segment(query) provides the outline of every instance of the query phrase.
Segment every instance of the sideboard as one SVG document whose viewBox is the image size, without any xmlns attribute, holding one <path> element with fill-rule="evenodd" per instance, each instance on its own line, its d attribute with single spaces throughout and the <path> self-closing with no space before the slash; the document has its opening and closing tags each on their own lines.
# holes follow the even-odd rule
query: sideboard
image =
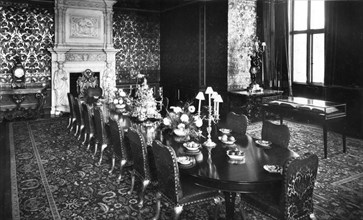
<svg viewBox="0 0 363 220">
<path fill-rule="evenodd" d="M 43 108 L 47 94 L 47 87 L 38 87 L 36 88 L 20 88 L 14 89 L 8 88 L 0 90 L 0 121 L 1 123 L 4 119 L 8 120 L 12 120 L 16 118 L 35 118 L 40 117 L 43 113 Z"/>
</svg>

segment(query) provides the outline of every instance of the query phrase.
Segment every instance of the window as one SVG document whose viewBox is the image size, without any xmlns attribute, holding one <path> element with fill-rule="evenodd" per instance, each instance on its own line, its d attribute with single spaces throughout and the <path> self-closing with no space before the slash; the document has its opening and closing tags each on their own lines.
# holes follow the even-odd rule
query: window
<svg viewBox="0 0 363 220">
<path fill-rule="evenodd" d="M 289 1 L 290 17 L 290 25 L 291 53 L 292 55 L 291 60 L 293 81 L 299 83 L 324 83 L 324 69 L 325 65 L 324 54 L 324 46 L 325 36 L 324 31 L 325 21 L 324 0 L 294 0 Z"/>
</svg>

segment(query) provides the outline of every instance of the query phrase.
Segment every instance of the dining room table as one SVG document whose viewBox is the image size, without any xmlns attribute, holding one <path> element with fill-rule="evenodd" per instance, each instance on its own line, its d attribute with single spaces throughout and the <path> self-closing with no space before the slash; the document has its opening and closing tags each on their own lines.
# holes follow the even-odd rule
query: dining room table
<svg viewBox="0 0 363 220">
<path fill-rule="evenodd" d="M 254 138 L 247 134 L 237 134 L 232 131 L 227 134 L 222 133 L 224 124 L 222 123 L 213 125 L 212 140 L 216 145 L 212 147 L 203 145 L 206 139 L 202 137 L 198 140 L 184 139 L 176 136 L 171 130 L 163 129 L 161 119 L 148 119 L 141 121 L 129 114 L 112 109 L 109 112 L 109 117 L 116 117 L 120 120 L 127 126 L 136 127 L 144 136 L 150 149 L 154 140 L 159 140 L 166 145 L 172 146 L 178 158 L 184 157 L 188 157 L 189 163 L 185 164 L 179 163 L 180 174 L 190 177 L 196 184 L 203 186 L 219 190 L 224 194 L 225 199 L 226 219 L 234 219 L 235 213 L 235 202 L 237 193 L 243 196 L 244 193 L 259 193 L 268 190 L 274 190 L 281 186 L 283 181 L 282 168 L 287 160 L 293 157 L 298 157 L 298 154 L 287 148 L 280 147 L 272 143 L 265 145 L 261 144 L 261 140 Z M 242 152 L 242 157 L 235 159 L 229 155 L 231 151 Z M 223 135 L 233 136 L 234 141 L 227 141 L 223 139 Z M 188 144 L 193 143 L 197 145 L 197 149 L 192 149 L 188 148 Z M 280 167 L 276 170 L 266 169 L 266 167 Z"/>
</svg>

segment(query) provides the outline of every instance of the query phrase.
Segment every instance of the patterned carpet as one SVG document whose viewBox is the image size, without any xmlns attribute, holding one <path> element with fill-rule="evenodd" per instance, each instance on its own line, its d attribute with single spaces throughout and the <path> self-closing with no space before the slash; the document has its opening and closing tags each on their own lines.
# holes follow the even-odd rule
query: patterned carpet
<svg viewBox="0 0 363 220">
<path fill-rule="evenodd" d="M 151 219 L 154 214 L 156 186 L 152 186 L 147 190 L 144 206 L 141 210 L 137 207 L 137 194 L 126 194 L 130 187 L 130 177 L 128 172 L 124 172 L 124 179 L 117 184 L 117 170 L 111 175 L 107 172 L 110 168 L 110 154 L 107 149 L 101 166 L 95 166 L 99 155 L 92 159 L 91 153 L 80 146 L 80 142 L 66 131 L 67 120 L 63 118 L 42 120 L 10 123 L 10 132 L 11 170 L 13 219 Z M 363 147 L 363 140 L 347 138 L 347 154 L 342 153 L 342 143 L 341 136 L 334 133 L 328 132 L 328 159 L 320 159 L 318 177 L 314 193 L 315 213 L 318 219 L 363 219 L 363 183 Z M 323 158 L 322 128 L 290 122 L 286 122 L 290 129 L 292 137 L 290 143 L 291 149 L 300 154 L 310 151 Z M 210 205 L 185 207 L 180 219 L 212 219 L 215 207 Z M 260 136 L 261 123 L 256 123 L 248 126 L 248 133 L 256 138 Z M 171 210 L 169 204 L 163 201 L 161 219 L 171 219 Z M 248 219 L 270 219 L 248 209 Z M 223 208 L 218 219 L 224 219 L 224 213 Z M 139 181 L 137 181 L 136 190 L 140 187 Z M 237 205 L 237 219 L 239 214 Z"/>
</svg>

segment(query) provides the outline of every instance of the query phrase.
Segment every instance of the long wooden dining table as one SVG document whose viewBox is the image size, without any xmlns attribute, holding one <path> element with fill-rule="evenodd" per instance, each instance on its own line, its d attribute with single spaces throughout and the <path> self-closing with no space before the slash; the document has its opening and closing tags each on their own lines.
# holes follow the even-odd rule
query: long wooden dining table
<svg viewBox="0 0 363 220">
<path fill-rule="evenodd" d="M 193 158 L 193 163 L 187 166 L 179 165 L 181 175 L 186 175 L 194 180 L 196 184 L 222 191 L 225 197 L 226 219 L 234 219 L 235 205 L 235 200 L 237 193 L 241 193 L 241 197 L 245 193 L 254 193 L 277 189 L 283 181 L 283 177 L 281 173 L 270 173 L 263 168 L 264 165 L 278 165 L 282 167 L 287 160 L 293 157 L 297 157 L 299 155 L 287 148 L 283 148 L 276 145 L 272 144 L 269 149 L 263 148 L 256 144 L 256 139 L 246 134 L 240 135 L 232 133 L 236 140 L 234 144 L 226 144 L 220 141 L 218 137 L 222 135 L 219 131 L 215 131 L 212 139 L 216 144 L 214 148 L 207 147 L 202 144 L 205 140 L 200 140 L 200 150 L 196 152 L 190 152 L 182 145 L 186 142 L 181 142 L 169 131 L 162 131 L 157 128 L 161 121 L 154 120 L 140 121 L 132 117 L 123 115 L 114 111 L 110 111 L 109 117 L 118 117 L 126 125 L 136 127 L 142 132 L 150 148 L 153 140 L 160 140 L 162 143 L 173 147 L 178 157 L 181 156 L 188 156 Z M 232 160 L 227 156 L 227 149 L 237 149 L 244 152 L 245 156 L 244 161 Z"/>
</svg>

